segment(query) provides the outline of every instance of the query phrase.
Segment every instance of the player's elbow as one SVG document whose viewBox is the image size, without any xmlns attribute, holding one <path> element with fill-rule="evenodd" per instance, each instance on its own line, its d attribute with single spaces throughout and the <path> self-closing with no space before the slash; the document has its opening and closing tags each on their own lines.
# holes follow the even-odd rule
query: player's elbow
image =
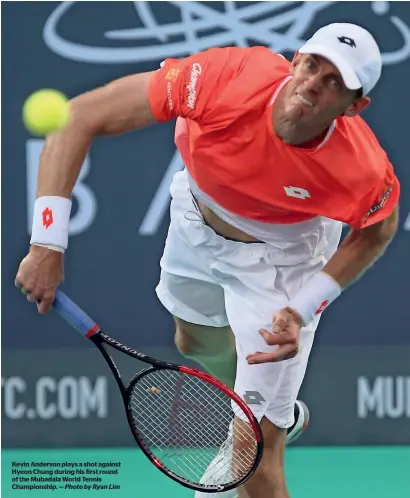
<svg viewBox="0 0 410 498">
<path fill-rule="evenodd" d="M 72 125 L 91 138 L 101 135 L 109 124 L 110 119 L 113 117 L 109 111 L 110 106 L 109 91 L 106 86 L 82 94 L 70 100 L 70 115 Z"/>
<path fill-rule="evenodd" d="M 80 95 L 70 100 L 69 104 L 70 106 L 70 125 L 82 134 L 87 136 L 91 139 L 98 135 L 100 127 L 102 126 L 100 113 L 96 107 L 94 98 L 92 94 L 94 92 L 89 92 Z"/>
</svg>

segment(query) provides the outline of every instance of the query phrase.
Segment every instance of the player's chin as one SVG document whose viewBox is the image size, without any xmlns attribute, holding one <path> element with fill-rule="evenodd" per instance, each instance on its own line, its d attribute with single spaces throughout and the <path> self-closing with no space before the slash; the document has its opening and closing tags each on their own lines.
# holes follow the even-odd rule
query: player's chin
<svg viewBox="0 0 410 498">
<path fill-rule="evenodd" d="M 320 117 L 320 114 L 317 108 L 314 107 L 312 108 L 305 107 L 301 109 L 301 110 L 296 124 L 304 125 L 308 124 L 312 126 L 316 123 Z"/>
<path fill-rule="evenodd" d="M 317 117 L 318 111 L 316 107 L 310 107 L 301 103 L 297 103 L 297 104 L 291 107 L 288 111 L 288 118 L 290 122 L 294 125 L 298 125 L 300 123 L 305 123 Z"/>
</svg>

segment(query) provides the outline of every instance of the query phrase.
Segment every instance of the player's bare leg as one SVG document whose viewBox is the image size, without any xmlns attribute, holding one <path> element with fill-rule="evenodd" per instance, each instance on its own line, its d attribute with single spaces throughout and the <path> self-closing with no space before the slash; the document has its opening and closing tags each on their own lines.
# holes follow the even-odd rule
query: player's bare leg
<svg viewBox="0 0 410 498">
<path fill-rule="evenodd" d="M 242 486 L 238 490 L 238 498 L 289 498 L 289 494 L 286 485 L 284 471 L 284 453 L 286 442 L 286 429 L 281 429 L 277 427 L 264 417 L 261 422 L 261 427 L 264 439 L 264 452 L 261 462 L 253 476 Z"/>
<path fill-rule="evenodd" d="M 194 360 L 200 364 L 205 370 L 229 386 L 233 388 L 235 382 L 236 370 L 236 358 L 235 341 L 233 333 L 229 326 L 223 327 L 212 327 L 190 323 L 175 317 L 176 327 L 175 341 L 178 351 L 186 357 Z"/>
</svg>

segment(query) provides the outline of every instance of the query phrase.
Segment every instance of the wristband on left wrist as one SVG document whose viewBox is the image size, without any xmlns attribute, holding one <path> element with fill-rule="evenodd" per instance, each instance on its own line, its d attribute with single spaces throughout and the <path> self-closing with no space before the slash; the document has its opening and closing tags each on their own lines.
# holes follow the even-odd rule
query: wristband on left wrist
<svg viewBox="0 0 410 498">
<path fill-rule="evenodd" d="M 329 275 L 325 272 L 321 271 L 314 275 L 290 301 L 288 304 L 289 307 L 294 309 L 301 317 L 303 326 L 307 326 L 315 317 L 323 312 L 329 305 L 332 302 L 341 294 L 342 290 L 339 284 Z"/>
</svg>

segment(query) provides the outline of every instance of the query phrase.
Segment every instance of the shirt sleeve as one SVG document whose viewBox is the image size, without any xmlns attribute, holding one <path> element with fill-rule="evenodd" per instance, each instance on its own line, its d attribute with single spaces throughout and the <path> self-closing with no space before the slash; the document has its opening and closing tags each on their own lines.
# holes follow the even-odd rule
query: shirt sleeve
<svg viewBox="0 0 410 498">
<path fill-rule="evenodd" d="M 385 175 L 360 203 L 360 207 L 355 228 L 365 228 L 383 220 L 392 214 L 398 203 L 400 195 L 400 184 L 394 172 L 392 165 L 386 156 L 386 166 Z"/>
<path fill-rule="evenodd" d="M 167 121 L 177 117 L 182 117 L 198 121 L 204 116 L 211 107 L 215 97 L 224 80 L 229 79 L 230 68 L 231 64 L 228 64 L 230 48 L 214 48 L 188 57 L 180 60 L 171 58 L 167 59 L 161 64 L 161 68 L 153 73 L 149 82 L 148 97 L 152 112 L 156 120 L 160 122 Z"/>
</svg>

